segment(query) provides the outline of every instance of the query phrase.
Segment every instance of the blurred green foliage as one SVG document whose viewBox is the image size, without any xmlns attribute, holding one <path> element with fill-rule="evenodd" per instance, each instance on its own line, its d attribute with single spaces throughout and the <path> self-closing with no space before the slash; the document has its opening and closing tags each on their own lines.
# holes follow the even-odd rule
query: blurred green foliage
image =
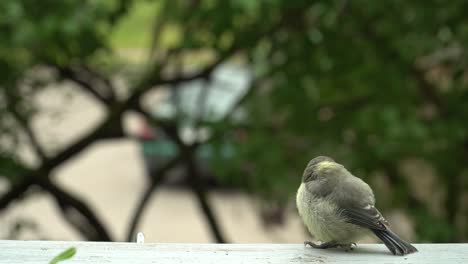
<svg viewBox="0 0 468 264">
<path fill-rule="evenodd" d="M 1 140 L 14 143 L 1 149 L 1 175 L 12 179 L 16 169 L 26 170 L 19 165 L 14 142 L 19 141 L 18 124 L 12 121 L 12 111 L 17 111 L 28 122 L 38 110 L 33 103 L 34 93 L 64 76 L 45 77 L 34 73 L 41 67 L 52 65 L 63 67 L 81 65 L 100 69 L 102 74 L 111 76 L 122 69 L 137 68 L 128 75 L 122 74 L 131 83 L 135 82 L 135 72 L 144 72 L 147 61 L 140 62 L 138 66 L 122 63 L 115 67 L 116 51 L 128 47 L 150 50 L 149 61 L 157 64 L 168 54 L 177 53 L 182 57 L 169 63 L 179 63 L 204 67 L 214 59 L 234 56 L 234 61 L 251 70 L 253 77 L 251 92 L 242 107 L 249 115 L 239 123 L 228 119 L 212 124 L 211 130 L 228 135 L 228 140 L 236 140 L 235 157 L 228 161 L 221 159 L 213 163 L 220 178 L 272 201 L 283 203 L 292 197 L 299 183 L 303 167 L 313 156 L 325 154 L 346 165 L 352 172 L 374 184 L 376 172 L 383 172 L 383 180 L 388 184 L 377 188 L 391 190 L 380 207 L 404 207 L 417 223 L 418 237 L 425 241 L 459 241 L 468 239 L 466 200 L 467 189 L 468 125 L 467 59 L 465 47 L 468 42 L 468 23 L 465 15 L 468 5 L 467 1 L 363 1 L 285 1 L 281 0 L 257 1 L 223 1 L 209 0 L 177 1 L 79 1 L 69 0 L 55 1 L 7 0 L 0 2 L 0 116 Z M 444 192 L 442 212 L 434 212 L 431 200 L 414 195 L 417 185 L 412 184 L 399 166 L 406 159 L 419 159 L 431 165 L 436 171 L 436 187 Z M 222 147 L 226 136 L 212 140 L 212 144 Z M 424 175 L 416 175 L 419 181 L 425 181 Z"/>
<path fill-rule="evenodd" d="M 111 43 L 113 47 L 122 48 L 132 48 L 134 49 L 149 48 L 152 35 L 152 26 L 156 16 L 159 12 L 160 1 L 139 1 L 138 4 L 131 5 L 127 16 L 120 20 L 111 37 Z"/>
</svg>

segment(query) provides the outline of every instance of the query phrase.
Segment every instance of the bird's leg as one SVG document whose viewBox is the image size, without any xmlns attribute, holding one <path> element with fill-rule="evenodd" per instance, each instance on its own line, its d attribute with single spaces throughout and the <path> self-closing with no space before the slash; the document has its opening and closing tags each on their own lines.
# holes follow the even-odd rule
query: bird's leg
<svg viewBox="0 0 468 264">
<path fill-rule="evenodd" d="M 325 243 L 316 244 L 310 241 L 305 241 L 304 244 L 306 246 L 308 245 L 312 247 L 313 248 L 320 249 L 335 248 L 340 246 L 337 242 L 333 241 L 323 242 Z"/>
</svg>

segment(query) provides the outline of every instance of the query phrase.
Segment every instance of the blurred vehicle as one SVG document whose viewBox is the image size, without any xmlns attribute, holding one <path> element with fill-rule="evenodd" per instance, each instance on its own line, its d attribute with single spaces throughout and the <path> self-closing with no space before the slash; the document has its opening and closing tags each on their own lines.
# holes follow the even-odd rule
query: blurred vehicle
<svg viewBox="0 0 468 264">
<path fill-rule="evenodd" d="M 251 78 L 247 69 L 234 65 L 220 65 L 214 72 L 209 80 L 197 80 L 186 83 L 179 86 L 166 88 L 158 95 L 158 99 L 151 112 L 157 119 L 176 120 L 178 124 L 178 133 L 184 143 L 203 142 L 210 138 L 211 134 L 210 128 L 203 124 L 221 121 L 228 113 L 233 121 L 240 121 L 245 118 L 245 112 L 241 109 L 236 109 L 236 103 L 247 91 Z M 146 166 L 149 174 L 157 170 L 178 154 L 177 145 L 160 129 L 153 127 L 147 120 L 142 122 L 137 136 L 140 140 Z M 233 139 L 227 139 L 219 146 L 214 146 L 212 142 L 208 141 L 197 148 L 196 155 L 198 166 L 205 184 L 209 187 L 225 187 L 214 176 L 209 164 L 215 155 L 220 155 L 222 159 L 228 159 L 233 156 L 235 149 Z M 185 168 L 177 167 L 170 172 L 166 182 L 170 185 L 186 185 Z"/>
</svg>

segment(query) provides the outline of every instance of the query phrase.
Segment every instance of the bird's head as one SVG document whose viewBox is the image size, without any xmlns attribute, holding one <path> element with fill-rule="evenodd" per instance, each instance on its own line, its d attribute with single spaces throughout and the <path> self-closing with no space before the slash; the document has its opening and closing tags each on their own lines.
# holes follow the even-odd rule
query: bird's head
<svg viewBox="0 0 468 264">
<path fill-rule="evenodd" d="M 309 161 L 309 162 L 306 167 L 303 174 L 302 181 L 304 183 L 317 179 L 321 174 L 320 172 L 328 168 L 333 168 L 341 165 L 335 162 L 332 158 L 325 156 L 318 156 Z"/>
</svg>

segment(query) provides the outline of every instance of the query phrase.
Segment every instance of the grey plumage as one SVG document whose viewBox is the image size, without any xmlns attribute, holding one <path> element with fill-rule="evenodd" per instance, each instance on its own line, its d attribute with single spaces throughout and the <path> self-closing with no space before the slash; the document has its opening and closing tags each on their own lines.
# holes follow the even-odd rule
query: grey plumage
<svg viewBox="0 0 468 264">
<path fill-rule="evenodd" d="M 371 188 L 365 182 L 351 174 L 348 170 L 328 157 L 320 156 L 311 160 L 304 171 L 301 184 L 297 194 L 296 201 L 299 213 L 310 232 L 318 239 L 324 242 L 322 248 L 337 246 L 350 246 L 361 236 L 372 233 L 382 240 L 392 253 L 398 255 L 403 255 L 416 252 L 416 248 L 401 239 L 389 229 L 389 224 L 375 207 L 375 198 Z M 312 243 L 308 242 L 311 246 L 321 247 Z"/>
</svg>

